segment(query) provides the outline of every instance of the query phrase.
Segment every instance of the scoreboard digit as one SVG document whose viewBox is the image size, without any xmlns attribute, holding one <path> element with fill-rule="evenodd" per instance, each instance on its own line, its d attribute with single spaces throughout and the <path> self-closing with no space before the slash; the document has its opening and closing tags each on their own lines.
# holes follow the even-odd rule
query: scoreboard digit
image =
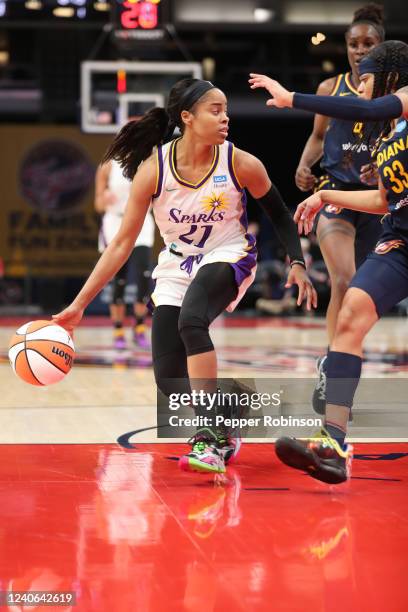
<svg viewBox="0 0 408 612">
<path fill-rule="evenodd" d="M 124 30 L 149 30 L 160 29 L 162 26 L 162 5 L 166 0 L 117 0 L 117 26 Z"/>
</svg>

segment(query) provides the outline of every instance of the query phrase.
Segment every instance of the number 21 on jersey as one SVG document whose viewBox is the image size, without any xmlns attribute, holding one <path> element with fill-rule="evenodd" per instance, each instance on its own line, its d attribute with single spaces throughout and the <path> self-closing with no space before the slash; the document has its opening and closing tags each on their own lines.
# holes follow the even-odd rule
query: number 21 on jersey
<svg viewBox="0 0 408 612">
<path fill-rule="evenodd" d="M 194 244 L 197 248 L 203 248 L 211 233 L 213 226 L 211 225 L 202 225 L 199 229 L 205 231 L 201 235 L 199 242 Z M 188 236 L 193 236 L 197 231 L 199 226 L 195 224 L 192 224 L 189 231 L 179 236 L 179 239 L 188 244 L 193 244 L 194 240 L 199 238 L 199 234 L 196 238 L 188 238 Z"/>
</svg>

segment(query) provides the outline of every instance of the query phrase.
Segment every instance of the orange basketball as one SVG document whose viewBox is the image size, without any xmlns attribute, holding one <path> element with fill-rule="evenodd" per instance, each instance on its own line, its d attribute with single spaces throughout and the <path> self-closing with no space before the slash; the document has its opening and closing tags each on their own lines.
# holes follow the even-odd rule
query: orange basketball
<svg viewBox="0 0 408 612">
<path fill-rule="evenodd" d="M 75 354 L 75 348 L 71 337 L 65 329 L 51 321 L 40 320 L 27 323 L 18 329 L 11 339 L 9 346 L 9 359 L 14 371 L 22 380 L 33 385 L 41 386 L 53 384 L 63 379 L 72 367 Z"/>
</svg>

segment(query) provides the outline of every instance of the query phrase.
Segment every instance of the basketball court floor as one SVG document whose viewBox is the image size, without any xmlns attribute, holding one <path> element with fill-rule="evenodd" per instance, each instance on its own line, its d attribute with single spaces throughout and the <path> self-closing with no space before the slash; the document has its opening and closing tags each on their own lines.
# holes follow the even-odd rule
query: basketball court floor
<svg viewBox="0 0 408 612">
<path fill-rule="evenodd" d="M 345 486 L 328 486 L 277 462 L 272 439 L 245 443 L 236 463 L 221 477 L 185 473 L 178 470 L 177 459 L 188 447 L 181 441 L 158 440 L 156 428 L 156 395 L 149 353 L 132 347 L 119 353 L 111 349 L 111 330 L 106 319 L 86 319 L 75 335 L 77 358 L 73 371 L 59 384 L 45 388 L 32 387 L 16 379 L 7 361 L 7 343 L 14 330 L 25 321 L 3 318 L 0 330 L 1 357 L 0 370 L 0 538 L 1 544 L 0 591 L 68 591 L 76 593 L 76 606 L 46 606 L 44 610 L 70 610 L 81 612 L 233 611 L 404 612 L 408 609 L 407 569 L 408 565 L 408 441 L 407 370 L 408 322 L 404 317 L 382 320 L 367 338 L 364 375 L 374 390 L 371 401 L 356 405 L 350 431 L 355 453 L 352 478 Z M 243 379 L 315 377 L 315 360 L 325 349 L 324 320 L 314 318 L 227 318 L 217 321 L 212 332 L 222 376 Z M 18 604 L 8 610 L 43 610 Z"/>
</svg>

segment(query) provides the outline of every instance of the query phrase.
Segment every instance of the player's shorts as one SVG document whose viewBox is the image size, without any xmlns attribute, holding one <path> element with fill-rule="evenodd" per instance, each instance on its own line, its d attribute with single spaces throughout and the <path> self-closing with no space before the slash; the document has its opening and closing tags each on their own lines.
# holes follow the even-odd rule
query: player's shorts
<svg viewBox="0 0 408 612">
<path fill-rule="evenodd" d="M 153 271 L 152 277 L 155 281 L 155 287 L 151 297 L 152 306 L 171 305 L 181 307 L 186 291 L 195 277 L 199 269 L 205 265 L 218 262 L 229 262 L 233 269 L 238 289 L 238 293 L 234 301 L 230 303 L 226 310 L 232 312 L 254 280 L 256 271 L 257 251 L 255 244 L 249 244 L 246 250 L 242 245 L 222 245 L 205 254 L 185 256 L 177 254 L 168 247 L 160 253 L 157 266 Z"/>
<path fill-rule="evenodd" d="M 383 220 L 383 232 L 374 250 L 360 267 L 351 281 L 350 286 L 361 289 L 370 295 L 375 305 L 379 318 L 402 300 L 408 296 L 408 236 L 404 238 L 401 234 L 393 229 L 389 214 Z"/>
<path fill-rule="evenodd" d="M 355 248 L 356 256 L 356 265 L 358 268 L 367 256 L 374 248 L 382 233 L 381 220 L 381 216 L 372 214 L 355 211 L 328 204 L 323 207 L 317 216 L 316 225 L 320 216 L 330 219 L 338 219 L 349 222 L 356 230 Z M 340 182 L 329 175 L 323 175 L 318 180 L 317 186 L 314 191 L 327 190 L 355 191 L 373 189 L 377 187 L 371 187 L 360 184 L 349 184 Z"/>
</svg>

